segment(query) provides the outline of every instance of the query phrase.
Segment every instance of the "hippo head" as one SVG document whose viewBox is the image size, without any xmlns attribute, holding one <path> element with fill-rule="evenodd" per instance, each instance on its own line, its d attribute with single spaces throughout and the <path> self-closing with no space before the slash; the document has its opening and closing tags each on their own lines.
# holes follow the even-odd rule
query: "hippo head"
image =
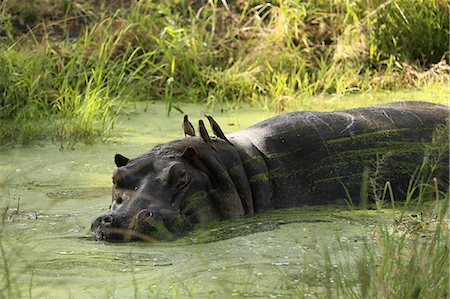
<svg viewBox="0 0 450 299">
<path fill-rule="evenodd" d="M 238 217 L 244 214 L 243 206 L 236 192 L 221 193 L 219 201 L 213 200 L 220 192 L 220 185 L 228 189 L 232 183 L 228 175 L 227 159 L 221 157 L 236 156 L 233 147 L 221 142 L 222 154 L 202 143 L 198 137 L 190 137 L 157 146 L 147 153 L 137 158 L 131 160 L 119 154 L 115 156 L 116 169 L 113 174 L 112 202 L 108 211 L 98 217 L 92 222 L 91 231 L 96 240 L 119 241 L 127 241 L 141 239 L 150 241 L 157 240 L 169 240 L 184 233 L 194 224 L 207 221 L 221 216 L 230 217 Z M 227 202 L 226 215 L 221 212 L 221 203 L 225 198 Z"/>
</svg>

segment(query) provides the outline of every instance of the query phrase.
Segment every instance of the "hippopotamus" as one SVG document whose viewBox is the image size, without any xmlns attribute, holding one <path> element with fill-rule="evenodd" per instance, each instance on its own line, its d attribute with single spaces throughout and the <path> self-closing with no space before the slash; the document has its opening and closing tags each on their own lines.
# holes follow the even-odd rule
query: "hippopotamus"
<svg viewBox="0 0 450 299">
<path fill-rule="evenodd" d="M 435 132 L 446 128 L 446 124 L 450 111 L 448 107 L 428 102 L 406 101 L 361 108 L 331 112 L 300 111 L 275 116 L 250 127 L 227 135 L 228 142 L 218 138 L 211 137 L 213 147 L 209 146 L 199 137 L 190 136 L 158 145 L 137 158 L 130 159 L 120 154 L 115 155 L 116 168 L 113 174 L 112 201 L 108 210 L 92 221 L 91 232 L 96 240 L 118 241 L 143 240 L 170 240 L 187 233 L 194 225 L 217 219 L 231 219 L 266 210 L 332 203 L 357 202 L 361 200 L 362 188 L 368 177 L 378 179 L 375 185 L 383 187 L 388 181 L 397 200 L 401 200 L 412 179 L 417 179 L 419 168 L 425 172 L 423 164 L 424 157 L 431 147 L 425 145 L 434 143 L 438 138 Z M 433 156 L 437 166 L 428 168 L 427 177 L 436 177 L 442 189 L 448 188 L 448 146 L 443 146 L 445 153 Z M 373 197 L 377 190 L 366 193 Z M 448 136 L 444 134 L 444 141 L 448 142 Z"/>
</svg>

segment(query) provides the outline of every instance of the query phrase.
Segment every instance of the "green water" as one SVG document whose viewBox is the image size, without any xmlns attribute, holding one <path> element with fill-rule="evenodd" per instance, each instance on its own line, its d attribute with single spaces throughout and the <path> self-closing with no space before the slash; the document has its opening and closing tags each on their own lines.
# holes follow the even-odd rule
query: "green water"
<svg viewBox="0 0 450 299">
<path fill-rule="evenodd" d="M 108 207 L 110 200 L 111 174 L 114 169 L 113 156 L 117 152 L 130 157 L 138 156 L 158 143 L 182 137 L 181 125 L 182 115 L 175 111 L 170 117 L 165 117 L 165 105 L 146 103 L 124 109 L 116 128 L 116 135 L 108 143 L 89 146 L 79 145 L 73 150 L 60 150 L 57 144 L 40 145 L 0 151 L 0 210 L 3 221 L 1 228 L 0 288 L 3 296 L 28 298 L 136 298 L 173 297 L 227 298 L 231 296 L 272 298 L 299 295 L 322 296 L 324 291 L 332 285 L 325 274 L 323 251 L 328 249 L 336 259 L 336 263 L 345 257 L 341 244 L 337 242 L 338 236 L 350 253 L 360 253 L 363 243 L 371 240 L 377 217 L 374 212 L 349 212 L 346 207 L 323 206 L 273 211 L 248 217 L 237 221 L 227 221 L 205 225 L 175 242 L 150 244 L 141 242 L 116 244 L 92 241 L 89 237 L 90 222 Z M 234 113 L 227 110 L 221 114 L 218 109 L 213 115 L 227 133 L 253 124 L 274 114 L 253 108 Z M 194 123 L 204 112 L 199 106 L 182 105 Z M 336 267 L 333 271 L 345 271 Z M 321 108 L 332 109 L 324 104 Z M 347 106 L 354 106 L 352 101 Z"/>
</svg>

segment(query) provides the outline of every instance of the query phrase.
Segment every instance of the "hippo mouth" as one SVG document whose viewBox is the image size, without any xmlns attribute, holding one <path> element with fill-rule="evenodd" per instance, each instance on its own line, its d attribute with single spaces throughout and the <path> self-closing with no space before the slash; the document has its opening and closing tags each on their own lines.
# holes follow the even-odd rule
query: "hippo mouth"
<svg viewBox="0 0 450 299">
<path fill-rule="evenodd" d="M 101 227 L 103 228 L 98 228 L 91 230 L 92 238 L 96 241 L 122 242 L 128 241 L 131 239 L 132 231 L 128 229 L 121 228 Z"/>
<path fill-rule="evenodd" d="M 98 228 L 91 231 L 92 238 L 96 241 L 120 242 L 141 241 L 153 242 L 157 242 L 161 240 L 159 240 L 149 235 L 138 232 L 131 229 L 123 228 Z"/>
</svg>

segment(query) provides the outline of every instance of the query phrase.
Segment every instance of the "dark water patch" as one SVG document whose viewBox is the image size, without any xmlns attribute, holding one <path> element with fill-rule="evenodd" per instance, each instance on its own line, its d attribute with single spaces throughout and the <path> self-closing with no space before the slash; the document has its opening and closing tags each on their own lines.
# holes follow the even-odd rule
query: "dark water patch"
<svg viewBox="0 0 450 299">
<path fill-rule="evenodd" d="M 31 181 L 28 183 L 29 187 L 30 188 L 34 187 L 45 188 L 50 188 L 59 187 L 63 186 L 63 182 L 55 182 L 55 181 L 51 183 L 49 182 L 43 182 Z"/>
<path fill-rule="evenodd" d="M 115 271 L 124 273 L 135 271 L 141 269 L 146 269 L 156 267 L 163 267 L 172 266 L 173 262 L 161 253 L 150 253 L 146 254 L 142 253 L 98 251 L 82 252 L 82 253 L 75 251 L 60 251 L 50 254 L 54 257 L 34 261 L 33 264 L 36 268 L 42 269 L 43 272 L 48 273 L 56 271 L 60 273 L 64 272 L 66 274 L 78 272 L 81 269 L 92 269 L 96 268 L 102 271 Z"/>
<path fill-rule="evenodd" d="M 257 223 L 251 223 L 244 225 L 236 226 L 228 228 L 221 228 L 213 229 L 209 231 L 209 237 L 206 242 L 212 242 L 239 237 L 266 231 L 274 230 L 278 228 L 280 224 L 276 222 L 267 222 L 263 223 L 259 222 Z"/>
<path fill-rule="evenodd" d="M 275 235 L 277 230 L 282 226 L 293 224 L 300 226 L 305 225 L 329 226 L 337 223 L 365 225 L 371 230 L 376 222 L 375 211 L 360 210 L 350 211 L 347 206 L 339 205 L 329 205 L 325 206 L 306 206 L 298 208 L 286 209 L 281 209 L 257 213 L 252 215 L 248 215 L 240 219 L 218 221 L 214 221 L 206 224 L 198 225 L 194 230 L 190 232 L 183 238 L 176 242 L 191 244 L 217 242 L 272 231 Z M 338 231 L 343 229 L 338 224 L 333 227 Z"/>
<path fill-rule="evenodd" d="M 79 199 L 91 199 L 97 197 L 102 197 L 110 191 L 110 188 L 96 187 L 98 188 L 71 188 L 59 189 L 52 191 L 46 193 L 46 196 L 52 199 L 78 198 Z"/>
</svg>

